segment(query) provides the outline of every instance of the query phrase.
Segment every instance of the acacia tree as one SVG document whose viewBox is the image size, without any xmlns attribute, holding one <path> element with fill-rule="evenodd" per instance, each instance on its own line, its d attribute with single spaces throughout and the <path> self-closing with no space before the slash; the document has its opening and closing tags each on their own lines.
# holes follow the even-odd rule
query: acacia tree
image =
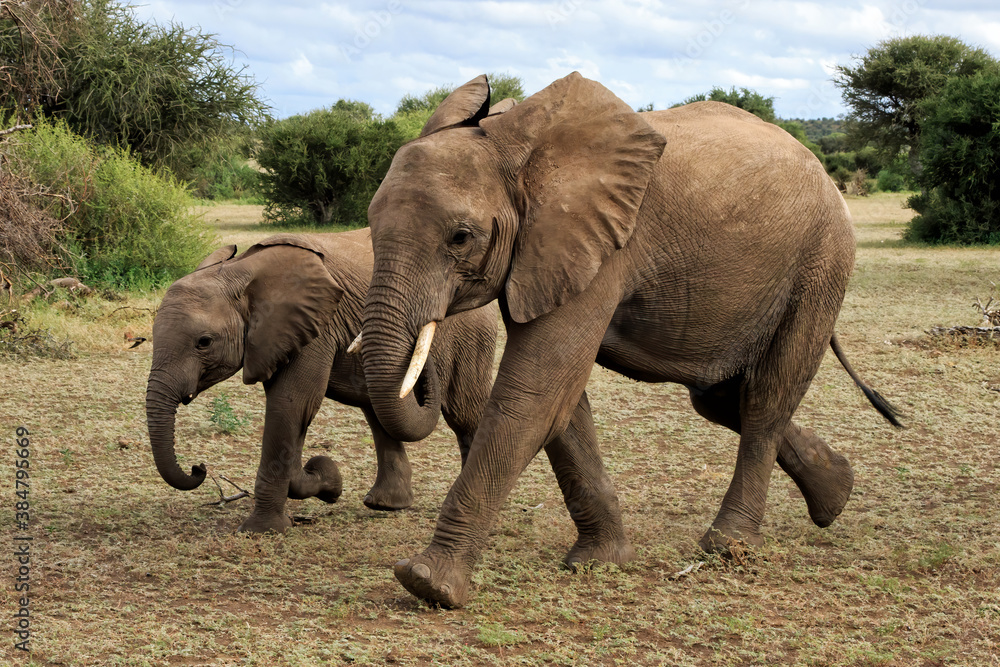
<svg viewBox="0 0 1000 667">
<path fill-rule="evenodd" d="M 51 27 L 62 25 L 70 25 L 75 21 L 72 4 L 58 0 L 29 0 L 21 3 L 0 2 L 0 110 L 16 121 L 28 121 L 33 107 L 58 90 L 61 65 L 58 55 L 59 39 Z"/>
<path fill-rule="evenodd" d="M 907 151 L 911 168 L 916 175 L 920 173 L 919 147 L 922 128 L 928 113 L 925 103 L 941 92 L 951 78 L 971 76 L 996 63 L 984 49 L 970 47 L 956 38 L 945 36 L 911 36 L 885 40 L 870 49 L 853 64 L 836 66 L 833 81 L 842 91 L 843 100 L 851 110 L 847 117 L 849 139 L 857 149 L 870 144 L 877 149 L 884 163 L 889 164 L 902 151 Z"/>
<path fill-rule="evenodd" d="M 206 141 L 263 120 L 269 107 L 261 100 L 255 79 L 230 61 L 231 49 L 219 43 L 214 36 L 176 24 L 146 24 L 138 21 L 131 6 L 108 0 L 30 0 L 13 8 L 6 2 L 0 20 L 0 61 L 5 67 L 2 83 L 7 86 L 0 108 L 18 114 L 40 113 L 47 117 L 65 121 L 73 131 L 101 143 L 126 146 L 148 166 L 167 165 L 183 173 L 188 165 L 176 164 L 175 156 L 190 154 L 176 148 Z"/>
</svg>

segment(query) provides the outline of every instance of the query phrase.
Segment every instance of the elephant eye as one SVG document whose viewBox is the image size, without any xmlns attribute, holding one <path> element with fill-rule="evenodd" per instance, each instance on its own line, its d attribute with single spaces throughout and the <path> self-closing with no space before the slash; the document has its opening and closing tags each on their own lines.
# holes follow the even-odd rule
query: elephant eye
<svg viewBox="0 0 1000 667">
<path fill-rule="evenodd" d="M 462 230 L 457 230 L 453 235 L 450 242 L 453 245 L 462 245 L 468 241 L 471 237 L 471 235 L 468 231 Z"/>
<path fill-rule="evenodd" d="M 212 344 L 213 340 L 210 336 L 202 336 L 197 340 L 196 345 L 198 349 L 206 349 Z"/>
</svg>

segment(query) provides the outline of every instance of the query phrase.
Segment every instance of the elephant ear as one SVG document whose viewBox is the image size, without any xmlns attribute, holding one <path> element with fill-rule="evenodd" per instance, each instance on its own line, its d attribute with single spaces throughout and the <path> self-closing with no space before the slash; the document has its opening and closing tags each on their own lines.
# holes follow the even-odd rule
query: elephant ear
<svg viewBox="0 0 1000 667">
<path fill-rule="evenodd" d="M 227 261 L 236 255 L 237 249 L 236 245 L 231 244 L 218 249 L 205 258 L 195 269 L 197 271 Z"/>
<path fill-rule="evenodd" d="M 627 242 L 635 228 L 637 214 L 655 165 L 663 153 L 666 140 L 629 106 L 603 86 L 574 72 L 500 115 L 488 117 L 479 123 L 489 139 L 509 155 L 510 162 L 521 167 L 519 175 L 523 210 L 505 290 L 511 317 L 522 324 L 550 311 L 586 289 L 604 261 Z"/>
<path fill-rule="evenodd" d="M 448 128 L 459 126 L 475 126 L 481 119 L 486 117 L 490 110 L 490 89 L 486 75 L 480 75 L 452 92 L 437 108 L 425 124 L 419 136 L 423 137 Z"/>
<path fill-rule="evenodd" d="M 293 245 L 257 245 L 243 254 L 239 261 L 246 272 L 247 285 L 245 291 L 247 318 L 243 380 L 246 385 L 265 381 L 297 352 L 329 327 L 336 308 L 344 294 L 344 290 L 333 278 L 324 265 L 322 254 Z"/>
<path fill-rule="evenodd" d="M 487 116 L 495 116 L 506 112 L 513 108 L 517 103 L 516 99 L 512 98 L 506 98 L 490 106 Z"/>
</svg>

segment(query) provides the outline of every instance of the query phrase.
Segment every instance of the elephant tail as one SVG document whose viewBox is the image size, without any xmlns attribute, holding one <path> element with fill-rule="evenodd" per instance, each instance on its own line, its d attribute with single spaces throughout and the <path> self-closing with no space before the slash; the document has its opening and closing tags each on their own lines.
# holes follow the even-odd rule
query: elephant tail
<svg viewBox="0 0 1000 667">
<path fill-rule="evenodd" d="M 847 359 L 836 335 L 832 335 L 830 342 L 831 348 L 841 364 L 875 409 L 894 426 L 901 429 L 905 426 L 898 420 L 902 415 L 891 403 L 880 394 L 866 385 L 855 371 Z"/>
</svg>

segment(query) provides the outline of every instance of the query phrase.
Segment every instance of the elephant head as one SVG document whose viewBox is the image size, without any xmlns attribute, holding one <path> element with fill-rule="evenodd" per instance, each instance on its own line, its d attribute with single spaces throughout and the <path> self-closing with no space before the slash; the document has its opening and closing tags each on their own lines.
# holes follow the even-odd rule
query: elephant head
<svg viewBox="0 0 1000 667">
<path fill-rule="evenodd" d="M 644 119 L 603 86 L 573 73 L 517 105 L 499 103 L 491 111 L 489 84 L 483 75 L 456 89 L 436 110 L 417 139 L 401 147 L 368 210 L 376 263 L 365 309 L 363 354 L 367 381 L 375 409 L 382 420 L 398 396 L 417 336 L 448 315 L 481 306 L 499 297 L 504 315 L 521 324 L 546 314 L 587 288 L 603 263 L 630 238 L 653 169 L 666 142 Z"/>
<path fill-rule="evenodd" d="M 174 448 L 174 425 L 178 403 L 189 404 L 200 392 L 228 378 L 242 368 L 245 384 L 267 381 L 278 367 L 327 327 L 344 292 L 324 266 L 322 253 L 298 237 L 275 237 L 252 247 L 235 260 L 236 246 L 226 246 L 207 257 L 194 272 L 175 282 L 168 290 L 156 314 L 153 329 L 153 358 L 148 380 L 146 399 L 147 424 L 156 466 L 163 479 L 176 489 L 189 490 L 198 487 L 207 475 L 204 464 L 193 466 L 190 476 L 177 465 Z"/>
</svg>

